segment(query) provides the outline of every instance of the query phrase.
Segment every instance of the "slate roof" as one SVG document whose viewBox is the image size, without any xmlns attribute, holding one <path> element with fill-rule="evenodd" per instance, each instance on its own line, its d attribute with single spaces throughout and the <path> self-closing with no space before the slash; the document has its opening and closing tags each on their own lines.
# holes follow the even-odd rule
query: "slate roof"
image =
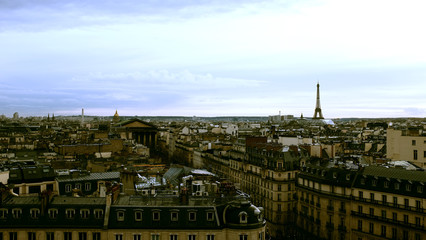
<svg viewBox="0 0 426 240">
<path fill-rule="evenodd" d="M 61 176 L 57 177 L 57 181 L 60 182 L 69 182 L 82 181 L 99 180 L 118 179 L 120 178 L 120 172 L 101 172 L 97 173 L 91 173 L 87 175 L 71 176 L 72 175 L 65 176 Z"/>
<path fill-rule="evenodd" d="M 379 177 L 390 178 L 400 179 L 413 181 L 420 182 L 426 182 L 426 173 L 423 171 L 409 171 L 404 169 L 396 168 L 388 168 L 377 166 L 368 166 L 364 168 L 363 173 L 365 175 L 371 175 Z"/>
</svg>

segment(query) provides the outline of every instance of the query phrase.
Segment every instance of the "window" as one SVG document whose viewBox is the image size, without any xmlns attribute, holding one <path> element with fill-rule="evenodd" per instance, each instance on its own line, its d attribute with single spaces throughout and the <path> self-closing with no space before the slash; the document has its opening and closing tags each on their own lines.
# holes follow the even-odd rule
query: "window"
<svg viewBox="0 0 426 240">
<path fill-rule="evenodd" d="M 277 201 L 281 201 L 281 194 L 279 192 L 277 195 Z"/>
<path fill-rule="evenodd" d="M 399 190 L 399 183 L 395 183 L 394 186 L 395 190 Z"/>
<path fill-rule="evenodd" d="M 72 232 L 64 232 L 64 240 L 72 240 Z"/>
<path fill-rule="evenodd" d="M 382 195 L 382 200 L 383 204 L 387 204 L 387 195 Z"/>
<path fill-rule="evenodd" d="M 358 230 L 362 231 L 362 220 L 358 220 L 358 224 L 357 227 L 358 225 Z"/>
<path fill-rule="evenodd" d="M 381 236 L 386 237 L 386 226 L 382 225 L 381 228 Z"/>
<path fill-rule="evenodd" d="M 76 189 L 81 190 L 81 183 L 76 183 L 75 186 Z"/>
<path fill-rule="evenodd" d="M 416 209 L 418 209 L 418 211 L 421 207 L 421 202 L 418 200 L 416 200 Z"/>
<path fill-rule="evenodd" d="M 28 240 L 36 240 L 36 233 L 34 232 L 28 232 Z"/>
<path fill-rule="evenodd" d="M 373 223 L 369 223 L 369 233 L 374 233 L 374 224 Z"/>
<path fill-rule="evenodd" d="M 85 183 L 84 187 L 85 185 L 84 190 L 86 191 L 90 191 L 91 189 L 91 183 Z"/>
<path fill-rule="evenodd" d="M 366 179 L 362 178 L 360 180 L 361 185 L 365 185 L 365 180 Z"/>
<path fill-rule="evenodd" d="M 188 236 L 188 240 L 196 240 L 196 235 L 193 234 L 189 234 Z"/>
<path fill-rule="evenodd" d="M 172 213 L 171 211 L 171 221 L 178 221 L 178 212 L 173 211 Z"/>
<path fill-rule="evenodd" d="M 370 200 L 373 201 L 375 200 L 375 196 L 374 193 L 370 193 Z"/>
<path fill-rule="evenodd" d="M 397 229 L 396 228 L 392 228 L 392 239 L 396 239 L 395 240 L 397 239 Z"/>
<path fill-rule="evenodd" d="M 381 213 L 382 218 L 386 218 L 386 210 L 382 210 Z"/>
<path fill-rule="evenodd" d="M 95 208 L 94 213 L 96 219 L 100 219 L 103 218 L 103 210 L 101 209 L 96 209 Z"/>
<path fill-rule="evenodd" d="M 372 180 L 372 186 L 376 186 L 377 184 L 377 180 L 373 179 L 375 180 Z"/>
<path fill-rule="evenodd" d="M 54 232 L 46 232 L 46 240 L 54 240 Z"/>
<path fill-rule="evenodd" d="M 416 140 L 412 140 L 412 146 L 416 146 Z"/>
<path fill-rule="evenodd" d="M 409 235 L 407 230 L 403 230 L 403 240 L 408 240 L 409 239 L 408 236 Z"/>
<path fill-rule="evenodd" d="M 420 217 L 415 217 L 415 224 L 416 226 L 420 226 L 420 219 L 421 221 Z"/>
<path fill-rule="evenodd" d="M 265 233 L 261 232 L 259 234 L 259 240 L 264 240 L 264 234 Z"/>
<path fill-rule="evenodd" d="M 170 240 L 178 240 L 178 235 L 175 234 L 171 234 L 170 236 Z"/>
<path fill-rule="evenodd" d="M 151 234 L 151 240 L 160 240 L 160 235 L 158 234 Z"/>
<path fill-rule="evenodd" d="M 80 215 L 82 219 L 87 219 L 89 218 L 90 210 L 88 209 L 81 209 L 80 211 Z"/>
<path fill-rule="evenodd" d="M 141 240 L 142 238 L 141 239 L 141 234 L 134 234 L 133 236 L 133 240 Z"/>
<path fill-rule="evenodd" d="M 240 212 L 239 216 L 240 218 L 240 223 L 247 223 L 247 213 L 245 212 Z"/>
<path fill-rule="evenodd" d="M 58 214 L 58 209 L 49 209 L 48 212 L 49 218 L 52 219 L 56 219 Z"/>
<path fill-rule="evenodd" d="M 278 184 L 278 191 L 281 191 L 281 184 Z"/>
<path fill-rule="evenodd" d="M 426 158 L 426 151 L 424 151 L 424 158 Z"/>
<path fill-rule="evenodd" d="M 115 234 L 115 240 L 123 240 L 123 234 Z"/>
<path fill-rule="evenodd" d="M 419 193 L 423 193 L 423 186 L 417 186 L 417 192 Z"/>
<path fill-rule="evenodd" d="M 246 234 L 240 234 L 239 237 L 240 240 L 248 240 L 248 235 Z"/>
<path fill-rule="evenodd" d="M 409 207 L 409 199 L 404 199 L 404 207 L 407 208 Z"/>
<path fill-rule="evenodd" d="M 363 192 L 361 191 L 359 191 L 359 198 L 362 199 L 363 199 Z"/>
<path fill-rule="evenodd" d="M 389 188 L 389 182 L 388 181 L 384 181 L 384 188 Z"/>
<path fill-rule="evenodd" d="M 153 220 L 155 221 L 159 221 L 160 219 L 160 212 L 156 211 L 154 212 L 153 213 Z"/>
<path fill-rule="evenodd" d="M 30 209 L 30 215 L 32 219 L 38 219 L 40 214 L 40 210 L 37 208 L 34 208 Z"/>
<path fill-rule="evenodd" d="M 17 219 L 21 218 L 22 213 L 22 209 L 16 208 L 14 209 L 12 209 L 12 214 L 13 218 Z"/>
<path fill-rule="evenodd" d="M 406 184 L 406 191 L 411 191 L 411 185 L 410 184 Z"/>
<path fill-rule="evenodd" d="M 80 232 L 78 233 L 79 237 L 79 240 L 87 240 L 87 233 L 85 232 Z"/>
<path fill-rule="evenodd" d="M 0 232 L 0 240 L 3 240 L 4 239 L 3 234 L 3 232 Z"/>
<path fill-rule="evenodd" d="M 70 219 L 74 218 L 75 214 L 75 210 L 73 209 L 66 209 L 65 214 L 66 214 L 66 218 Z"/>
<path fill-rule="evenodd" d="M 92 240 L 101 240 L 101 233 L 99 232 L 93 232 L 92 235 Z"/>
<path fill-rule="evenodd" d="M 370 216 L 374 216 L 374 208 L 370 208 L 369 210 Z"/>
<path fill-rule="evenodd" d="M 397 197 L 393 197 L 393 202 L 394 206 L 397 206 L 398 204 L 398 198 Z"/>
<path fill-rule="evenodd" d="M 358 208 L 358 213 L 363 213 L 363 206 L 359 205 Z"/>
<path fill-rule="evenodd" d="M 408 215 L 405 215 L 404 213 L 404 223 L 408 223 Z"/>
<path fill-rule="evenodd" d="M 7 217 L 8 209 L 0 209 L 0 219 L 6 219 Z"/>
<path fill-rule="evenodd" d="M 394 212 L 392 214 L 392 219 L 393 221 L 397 221 L 397 214 L 398 213 Z"/>
<path fill-rule="evenodd" d="M 70 193 L 72 189 L 72 185 L 70 184 L 66 184 L 65 187 L 65 192 L 69 193 L 69 191 Z"/>
<path fill-rule="evenodd" d="M 207 212 L 207 221 L 213 221 L 214 219 L 214 212 Z"/>
<path fill-rule="evenodd" d="M 124 221 L 125 215 L 124 211 L 117 211 L 117 221 Z"/>
<path fill-rule="evenodd" d="M 135 220 L 136 221 L 142 221 L 142 211 L 138 211 L 140 210 L 136 211 L 135 212 L 134 216 Z"/>
<path fill-rule="evenodd" d="M 9 232 L 9 240 L 18 240 L 17 236 L 17 232 Z"/>
<path fill-rule="evenodd" d="M 209 234 L 206 236 L 206 240 L 215 240 L 215 235 Z"/>
<path fill-rule="evenodd" d="M 417 160 L 418 158 L 418 151 L 417 150 L 413 150 L 413 160 Z"/>
<path fill-rule="evenodd" d="M 196 221 L 196 212 L 191 211 L 190 213 L 189 211 L 189 221 Z"/>
</svg>

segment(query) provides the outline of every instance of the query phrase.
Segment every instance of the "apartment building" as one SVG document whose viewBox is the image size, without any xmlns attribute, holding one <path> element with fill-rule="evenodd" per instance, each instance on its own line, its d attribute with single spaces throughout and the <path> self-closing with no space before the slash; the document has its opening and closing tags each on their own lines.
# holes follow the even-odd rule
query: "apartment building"
<svg viewBox="0 0 426 240">
<path fill-rule="evenodd" d="M 298 234 L 301 239 L 353 239 L 357 240 L 370 239 L 407 239 L 419 240 L 425 238 L 426 196 L 423 188 L 426 181 L 426 172 L 376 166 L 360 167 L 348 164 L 338 165 L 333 163 L 327 166 L 311 165 L 303 167 L 297 178 L 297 196 L 298 200 L 296 209 Z"/>
<path fill-rule="evenodd" d="M 401 160 L 408 161 L 426 170 L 426 133 L 423 129 L 417 128 L 411 128 L 400 130 L 392 128 L 387 128 L 387 139 L 386 143 L 387 147 L 387 158 L 389 158 L 396 161 Z"/>
</svg>

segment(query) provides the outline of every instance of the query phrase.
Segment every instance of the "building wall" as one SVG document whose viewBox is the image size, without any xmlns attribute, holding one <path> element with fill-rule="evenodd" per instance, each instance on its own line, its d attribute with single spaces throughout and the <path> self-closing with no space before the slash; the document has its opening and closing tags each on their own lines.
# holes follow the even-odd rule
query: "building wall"
<svg viewBox="0 0 426 240">
<path fill-rule="evenodd" d="M 426 170 L 426 136 L 412 135 L 404 135 L 403 131 L 390 128 L 387 131 L 387 157 L 393 160 L 405 160 L 410 162 Z M 414 151 L 417 151 L 417 160 L 414 159 Z"/>
</svg>

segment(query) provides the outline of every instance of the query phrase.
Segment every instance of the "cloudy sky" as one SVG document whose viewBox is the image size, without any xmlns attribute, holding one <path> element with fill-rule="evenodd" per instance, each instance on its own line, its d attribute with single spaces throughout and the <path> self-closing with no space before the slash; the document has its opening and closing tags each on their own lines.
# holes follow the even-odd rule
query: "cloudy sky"
<svg viewBox="0 0 426 240">
<path fill-rule="evenodd" d="M 317 81 L 321 86 L 321 106 L 325 118 L 354 117 L 426 117 L 426 13 L 426 0 L 355 0 L 285 0 L 281 1 L 247 0 L 159 0 L 91 0 L 0 0 L 0 113 L 10 117 L 16 111 L 22 116 L 63 115 L 80 114 L 82 107 L 87 115 L 113 115 L 116 109 L 120 115 L 161 116 L 228 116 L 232 115 L 261 116 L 285 114 L 312 116 L 315 108 Z"/>
</svg>

